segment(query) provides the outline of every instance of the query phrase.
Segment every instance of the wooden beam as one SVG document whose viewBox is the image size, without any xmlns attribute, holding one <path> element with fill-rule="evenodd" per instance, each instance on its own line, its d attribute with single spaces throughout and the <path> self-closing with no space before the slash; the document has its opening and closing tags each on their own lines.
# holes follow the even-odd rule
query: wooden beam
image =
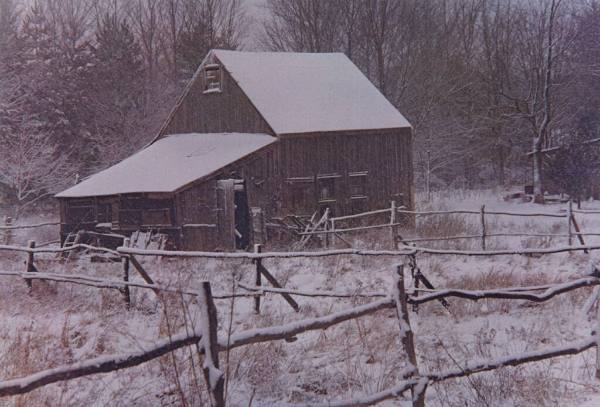
<svg viewBox="0 0 600 407">
<path fill-rule="evenodd" d="M 262 275 L 264 275 L 267 279 L 274 287 L 279 288 L 284 288 L 267 269 L 261 264 L 257 265 Z M 281 293 L 282 296 L 295 311 L 298 312 L 300 308 L 297 302 L 287 293 Z"/>
</svg>

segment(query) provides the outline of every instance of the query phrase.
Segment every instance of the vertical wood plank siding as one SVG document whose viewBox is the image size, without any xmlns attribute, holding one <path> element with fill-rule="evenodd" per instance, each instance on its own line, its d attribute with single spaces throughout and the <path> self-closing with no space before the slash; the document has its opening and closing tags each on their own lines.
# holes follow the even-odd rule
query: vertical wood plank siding
<svg viewBox="0 0 600 407">
<path fill-rule="evenodd" d="M 201 133 L 217 133 L 228 132 L 251 133 L 260 133 L 273 134 L 272 130 L 227 71 L 222 68 L 222 75 L 221 92 L 204 93 L 204 76 L 200 75 L 190 88 L 188 93 L 181 104 L 167 120 L 167 123 L 161 131 L 160 137 L 171 134 L 196 132 Z"/>
</svg>

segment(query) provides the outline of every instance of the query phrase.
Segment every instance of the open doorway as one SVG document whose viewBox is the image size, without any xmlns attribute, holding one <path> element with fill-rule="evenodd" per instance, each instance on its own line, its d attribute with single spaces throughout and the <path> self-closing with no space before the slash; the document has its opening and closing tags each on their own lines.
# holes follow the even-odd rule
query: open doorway
<svg viewBox="0 0 600 407">
<path fill-rule="evenodd" d="M 251 222 L 246 189 L 244 180 L 236 179 L 227 179 L 217 181 L 217 196 L 219 235 L 219 246 L 225 250 L 244 250 L 250 245 L 251 239 Z"/>
<path fill-rule="evenodd" d="M 234 187 L 234 205 L 235 209 L 234 213 L 235 237 L 235 245 L 236 249 L 246 250 L 249 247 L 251 239 L 251 232 L 250 213 L 249 209 L 246 189 L 244 180 L 235 180 Z"/>
</svg>

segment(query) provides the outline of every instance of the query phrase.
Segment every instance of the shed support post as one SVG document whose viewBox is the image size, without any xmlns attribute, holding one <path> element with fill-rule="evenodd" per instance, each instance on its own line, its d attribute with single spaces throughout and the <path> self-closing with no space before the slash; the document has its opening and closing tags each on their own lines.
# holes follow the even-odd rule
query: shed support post
<svg viewBox="0 0 600 407">
<path fill-rule="evenodd" d="M 123 274 L 123 279 L 125 283 L 129 283 L 129 269 L 130 265 L 128 256 L 123 256 L 121 262 L 122 260 Z M 129 285 L 125 285 L 122 291 L 126 307 L 129 309 L 131 304 L 130 289 Z M 130 239 L 126 237 L 123 241 L 123 247 L 129 247 L 130 243 Z"/>
<path fill-rule="evenodd" d="M 262 285 L 262 272 L 261 274 L 262 261 L 259 257 L 253 260 L 256 266 L 255 283 L 256 286 L 259 287 Z M 260 314 L 260 295 L 256 295 L 254 298 L 254 310 L 256 314 Z M 262 249 L 260 244 L 254 244 L 254 253 L 260 253 Z"/>
</svg>

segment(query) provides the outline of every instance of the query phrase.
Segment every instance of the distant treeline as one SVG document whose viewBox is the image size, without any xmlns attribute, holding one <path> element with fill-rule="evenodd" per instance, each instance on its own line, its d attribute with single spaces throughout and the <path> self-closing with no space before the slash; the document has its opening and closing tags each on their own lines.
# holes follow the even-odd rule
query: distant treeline
<svg viewBox="0 0 600 407">
<path fill-rule="evenodd" d="M 583 139 L 599 137 L 600 93 L 600 4 L 595 1 L 521 0 L 266 0 L 262 6 L 249 9 L 248 1 L 234 0 L 37 0 L 23 4 L 12 0 L 0 0 L 0 185 L 20 207 L 74 182 L 75 174 L 85 176 L 118 161 L 150 140 L 206 52 L 212 48 L 320 52 L 338 51 L 347 54 L 412 123 L 414 131 L 416 182 L 418 187 L 501 185 L 528 182 L 531 159 L 524 155 L 533 149 L 567 142 L 575 137 Z M 265 65 L 265 83 L 268 87 L 269 67 Z"/>
</svg>

